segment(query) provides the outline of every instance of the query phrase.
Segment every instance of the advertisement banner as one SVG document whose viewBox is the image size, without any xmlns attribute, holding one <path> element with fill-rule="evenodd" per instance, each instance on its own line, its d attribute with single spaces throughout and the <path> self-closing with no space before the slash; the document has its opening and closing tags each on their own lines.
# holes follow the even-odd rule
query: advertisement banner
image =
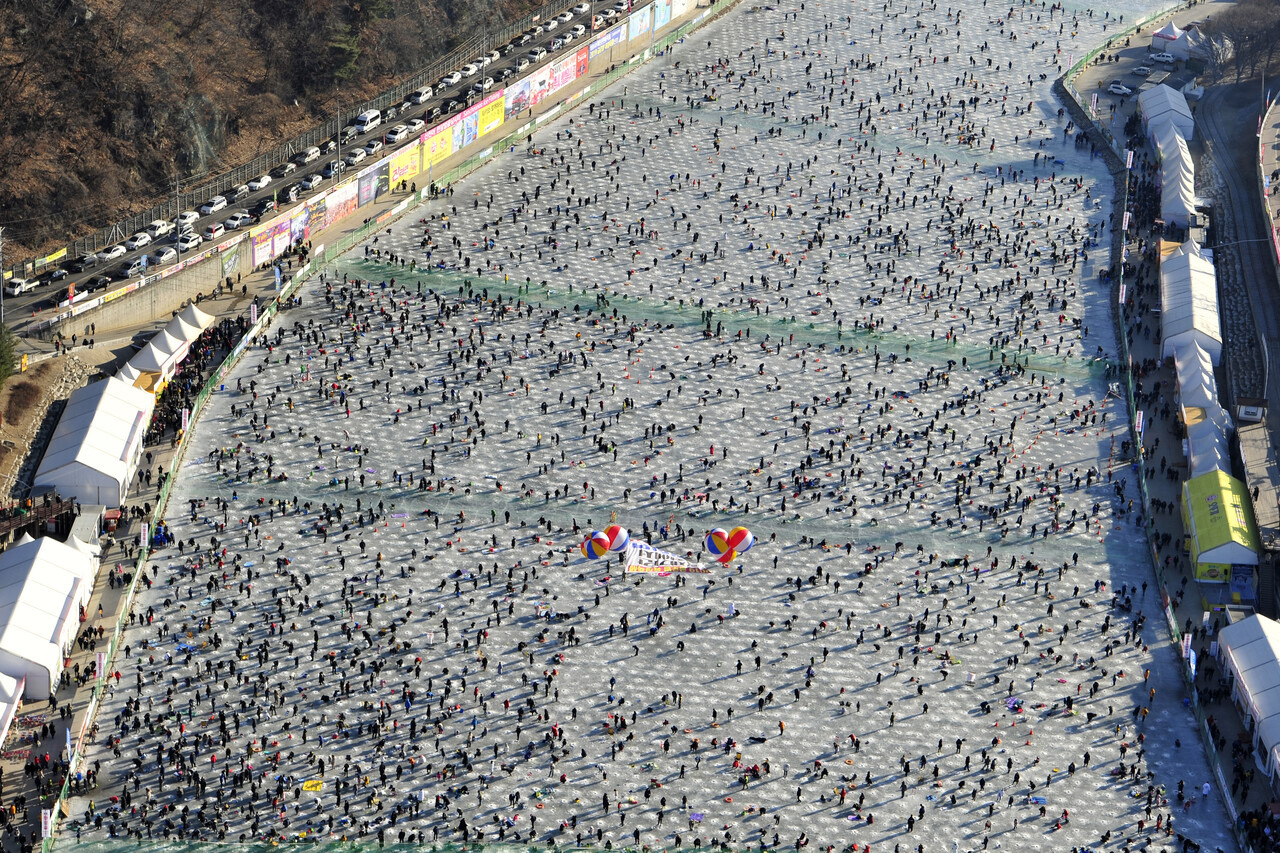
<svg viewBox="0 0 1280 853">
<path fill-rule="evenodd" d="M 452 141 L 453 137 L 452 129 L 457 120 L 456 116 L 438 126 L 428 138 L 425 149 L 426 159 L 426 165 L 431 166 L 437 165 L 453 153 Z"/>
<path fill-rule="evenodd" d="M 358 180 L 359 189 L 358 194 L 358 205 L 362 207 L 374 201 L 376 197 L 377 181 L 377 175 L 371 172 L 360 177 Z"/>
<path fill-rule="evenodd" d="M 461 121 L 454 126 L 453 147 L 455 151 L 460 151 L 478 139 L 478 109 L 474 106 L 465 110 L 461 117 Z"/>
<path fill-rule="evenodd" d="M 505 120 L 505 93 L 500 91 L 494 95 L 489 96 L 480 103 L 478 113 L 478 133 L 482 137 L 502 126 Z"/>
<path fill-rule="evenodd" d="M 513 85 L 506 88 L 505 95 L 504 120 L 511 121 L 520 113 L 529 108 L 530 104 L 530 81 L 526 78 Z"/>
<path fill-rule="evenodd" d="M 589 46 L 589 59 L 593 61 L 601 54 L 622 43 L 624 37 L 625 25 L 619 25 L 592 41 Z"/>
<path fill-rule="evenodd" d="M 686 0 L 671 0 L 672 10 L 672 18 L 677 20 L 685 14 L 687 10 L 687 5 Z"/>
<path fill-rule="evenodd" d="M 657 0 L 653 5 L 654 13 L 654 27 L 655 31 L 669 23 L 671 19 L 671 0 Z"/>
<path fill-rule="evenodd" d="M 317 231 L 322 229 L 326 220 L 327 194 L 310 200 L 307 204 L 308 220 L 309 225 L 308 232 Z M 306 239 L 310 238 L 309 232 Z"/>
<path fill-rule="evenodd" d="M 375 197 L 380 197 L 390 192 L 391 187 L 389 178 L 390 172 L 389 165 L 389 161 L 383 161 L 373 172 L 376 178 L 375 185 Z"/>
<path fill-rule="evenodd" d="M 551 84 L 550 92 L 554 92 L 576 80 L 577 68 L 576 56 L 571 55 L 556 62 L 552 65 Z"/>
<path fill-rule="evenodd" d="M 222 254 L 222 276 L 229 279 L 238 269 L 240 261 L 240 251 L 238 247 L 233 250 Z"/>
<path fill-rule="evenodd" d="M 326 207 L 324 223 L 326 228 L 358 209 L 357 195 L 358 189 L 356 182 L 348 182 L 333 189 L 326 198 Z"/>
<path fill-rule="evenodd" d="M 272 258 L 280 256 L 288 249 L 292 241 L 291 230 L 291 217 L 285 216 L 275 222 L 272 231 Z"/>
<path fill-rule="evenodd" d="M 390 163 L 390 181 L 392 186 L 397 186 L 403 181 L 407 181 L 417 176 L 421 170 L 421 152 L 422 148 L 420 142 L 415 142 L 392 156 Z"/>
<path fill-rule="evenodd" d="M 541 102 L 550 92 L 550 85 L 551 69 L 549 65 L 544 65 L 528 78 L 530 86 L 530 105 L 535 106 Z"/>
<path fill-rule="evenodd" d="M 252 259 L 253 265 L 257 267 L 271 260 L 272 252 L 273 224 L 266 224 L 251 230 L 250 236 L 253 246 Z"/>
<path fill-rule="evenodd" d="M 576 69 L 576 77 L 582 77 L 586 75 L 588 71 L 589 61 L 589 47 L 586 45 L 579 47 L 575 55 L 577 68 Z"/>
<path fill-rule="evenodd" d="M 650 6 L 645 6 L 644 8 L 632 14 L 629 19 L 629 39 L 634 40 L 648 33 L 650 28 Z"/>
</svg>

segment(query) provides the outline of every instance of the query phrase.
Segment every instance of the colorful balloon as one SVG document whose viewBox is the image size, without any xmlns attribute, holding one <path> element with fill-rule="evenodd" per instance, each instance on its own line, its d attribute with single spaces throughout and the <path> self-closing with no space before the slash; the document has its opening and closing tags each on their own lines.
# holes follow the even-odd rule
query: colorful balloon
<svg viewBox="0 0 1280 853">
<path fill-rule="evenodd" d="M 705 544 L 707 549 L 713 557 L 718 558 L 732 550 L 728 540 L 728 533 L 724 530 L 720 528 L 715 528 L 706 535 Z"/>
<path fill-rule="evenodd" d="M 608 549 L 613 552 L 620 552 L 625 550 L 630 540 L 628 531 L 625 528 L 615 524 L 608 527 L 602 532 L 608 542 Z"/>
<path fill-rule="evenodd" d="M 725 553 L 719 557 L 718 557 L 716 561 L 722 564 L 726 565 L 738 556 L 738 551 L 731 549 Z"/>
<path fill-rule="evenodd" d="M 582 544 L 581 549 L 584 556 L 590 560 L 597 560 L 609 552 L 609 542 L 604 533 L 597 531 L 593 531 L 589 537 Z"/>
<path fill-rule="evenodd" d="M 729 531 L 727 540 L 731 548 L 732 548 L 740 554 L 744 554 L 754 545 L 754 536 L 747 528 L 739 526 Z"/>
</svg>

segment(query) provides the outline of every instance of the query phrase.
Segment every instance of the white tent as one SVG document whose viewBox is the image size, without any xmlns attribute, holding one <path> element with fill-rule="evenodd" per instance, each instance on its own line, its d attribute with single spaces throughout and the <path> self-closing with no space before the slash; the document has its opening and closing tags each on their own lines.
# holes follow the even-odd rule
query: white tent
<svg viewBox="0 0 1280 853">
<path fill-rule="evenodd" d="M 215 321 L 215 317 L 212 316 L 198 308 L 194 302 L 187 305 L 177 316 L 183 319 L 183 321 L 202 330 L 209 328 Z"/>
<path fill-rule="evenodd" d="M 1189 224 L 1190 217 L 1195 211 L 1197 201 L 1194 190 L 1194 164 L 1184 139 L 1176 131 L 1172 133 L 1166 132 L 1164 138 L 1174 137 L 1162 157 L 1160 165 L 1161 177 L 1161 218 L 1167 223 L 1183 227 Z"/>
<path fill-rule="evenodd" d="M 202 331 L 199 327 L 184 320 L 180 314 L 171 319 L 169 323 L 164 327 L 164 331 L 169 334 L 178 339 L 189 342 L 193 342 L 198 338 Z"/>
<path fill-rule="evenodd" d="M 1184 31 L 1176 25 L 1173 21 L 1169 21 L 1165 26 L 1153 31 L 1150 44 L 1151 52 L 1164 52 L 1169 51 L 1169 46 L 1182 36 Z"/>
<path fill-rule="evenodd" d="M 13 722 L 21 707 L 23 694 L 26 682 L 25 677 L 16 677 L 0 672 L 0 743 L 4 742 Z"/>
<path fill-rule="evenodd" d="M 122 505 L 142 451 L 143 440 L 154 406 L 153 395 L 114 377 L 85 386 L 72 393 L 48 445 L 34 480 L 33 486 L 51 486 L 64 496 L 73 496 L 84 504 Z"/>
<path fill-rule="evenodd" d="M 1179 154 L 1180 142 L 1182 148 L 1185 148 L 1185 139 L 1172 122 L 1166 121 L 1158 123 L 1150 129 L 1149 133 L 1154 142 L 1159 157 L 1161 161 L 1170 156 L 1175 156 Z"/>
<path fill-rule="evenodd" d="M 131 363 L 127 363 L 117 370 L 115 377 L 130 384 L 134 384 L 141 374 Z"/>
<path fill-rule="evenodd" d="M 149 342 L 167 357 L 169 370 L 171 370 L 185 358 L 189 350 L 190 340 L 173 335 L 166 328 L 157 332 Z"/>
<path fill-rule="evenodd" d="M 1200 251 L 1193 241 L 1187 241 L 1162 260 L 1160 268 L 1162 358 L 1171 358 L 1181 347 L 1196 343 L 1209 355 L 1214 367 L 1221 363 L 1222 341 L 1214 266 Z"/>
<path fill-rule="evenodd" d="M 1229 474 L 1231 470 L 1229 447 L 1230 434 L 1233 426 L 1229 416 L 1220 405 L 1207 408 L 1183 409 L 1184 415 L 1187 419 L 1186 426 L 1189 478 L 1194 478 L 1215 470 Z"/>
<path fill-rule="evenodd" d="M 1138 104 L 1144 127 L 1151 136 L 1152 126 L 1165 122 L 1173 123 L 1184 139 L 1191 139 L 1194 134 L 1194 118 L 1183 94 L 1169 86 L 1162 83 L 1140 93 L 1138 97 Z"/>
<path fill-rule="evenodd" d="M 1177 383 L 1182 408 L 1220 408 L 1211 357 L 1198 343 L 1193 342 L 1188 345 L 1178 348 L 1174 355 Z"/>
<path fill-rule="evenodd" d="M 97 564 L 81 549 L 47 538 L 25 540 L 0 555 L 0 671 L 26 680 L 25 692 L 33 700 L 47 699 L 63 667 L 64 655 L 71 650 L 79 625 L 78 608 L 87 604 L 92 593 Z"/>
<path fill-rule="evenodd" d="M 1280 767 L 1280 623 L 1259 615 L 1254 615 L 1223 628 L 1218 633 L 1218 658 L 1232 681 L 1232 698 L 1252 731 L 1255 749 L 1261 752 L 1260 766 L 1270 778 Z"/>
</svg>

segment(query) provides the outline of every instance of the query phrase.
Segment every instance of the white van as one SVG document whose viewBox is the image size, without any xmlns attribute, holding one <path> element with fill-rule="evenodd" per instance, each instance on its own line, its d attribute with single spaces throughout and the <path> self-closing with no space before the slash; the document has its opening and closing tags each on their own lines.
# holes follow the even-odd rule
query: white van
<svg viewBox="0 0 1280 853">
<path fill-rule="evenodd" d="M 381 112 L 375 110 L 368 110 L 358 115 L 355 121 L 354 125 L 358 133 L 364 133 L 377 127 L 381 124 L 382 120 Z"/>
<path fill-rule="evenodd" d="M 426 102 L 432 97 L 433 93 L 432 87 L 428 86 L 418 90 L 411 94 L 410 101 L 414 104 L 422 104 Z"/>
</svg>

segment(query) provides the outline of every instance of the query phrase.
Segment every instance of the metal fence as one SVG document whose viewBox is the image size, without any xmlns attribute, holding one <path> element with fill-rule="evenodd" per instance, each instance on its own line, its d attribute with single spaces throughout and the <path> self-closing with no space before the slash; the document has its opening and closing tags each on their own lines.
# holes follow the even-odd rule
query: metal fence
<svg viewBox="0 0 1280 853">
<path fill-rule="evenodd" d="M 287 161 L 297 153 L 336 137 L 343 126 L 361 112 L 371 109 L 384 110 L 388 107 L 401 104 L 416 90 L 436 83 L 447 73 L 511 40 L 540 21 L 568 10 L 580 0 L 552 0 L 538 10 L 498 29 L 474 36 L 445 55 L 370 100 L 344 107 L 319 125 L 216 177 L 180 179 L 168 198 L 145 211 L 132 215 L 117 223 L 72 241 L 66 246 L 66 256 L 51 264 L 42 259 L 27 259 L 10 267 L 14 276 L 38 274 L 63 260 L 94 252 L 119 242 L 157 220 L 171 220 L 183 211 L 197 207 L 215 195 L 224 194 Z M 193 185 L 183 189 L 184 183 Z"/>
</svg>

